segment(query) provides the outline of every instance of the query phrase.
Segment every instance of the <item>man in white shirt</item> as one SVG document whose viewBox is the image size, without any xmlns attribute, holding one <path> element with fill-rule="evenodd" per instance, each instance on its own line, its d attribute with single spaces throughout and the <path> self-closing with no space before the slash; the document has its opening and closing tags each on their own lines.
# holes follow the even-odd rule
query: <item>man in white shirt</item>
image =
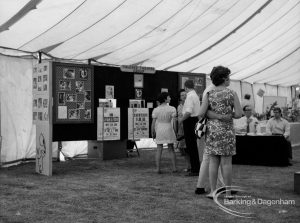
<svg viewBox="0 0 300 223">
<path fill-rule="evenodd" d="M 252 115 L 253 113 L 252 107 L 249 105 L 247 105 L 243 107 L 243 109 L 245 116 L 244 116 L 236 121 L 235 124 L 235 128 L 237 133 L 256 133 L 256 128 L 258 124 L 258 120 Z"/>
<path fill-rule="evenodd" d="M 194 132 L 194 129 L 196 124 L 198 120 L 198 116 L 200 111 L 200 102 L 199 97 L 196 93 L 194 89 L 194 84 L 193 80 L 187 80 L 184 84 L 187 95 L 182 111 L 183 116 L 179 121 L 179 122 L 183 122 L 184 134 L 184 135 L 186 142 L 186 147 L 187 151 L 189 154 L 191 166 L 191 172 L 187 175 L 192 176 L 198 176 L 199 174 L 200 164 L 197 145 L 197 138 Z"/>
<path fill-rule="evenodd" d="M 273 110 L 274 117 L 269 119 L 266 126 L 266 133 L 269 135 L 283 135 L 287 141 L 288 145 L 288 156 L 291 162 L 292 156 L 292 151 L 291 142 L 289 141 L 290 131 L 290 126 L 289 122 L 281 117 L 281 110 L 279 107 L 275 107 Z"/>
</svg>

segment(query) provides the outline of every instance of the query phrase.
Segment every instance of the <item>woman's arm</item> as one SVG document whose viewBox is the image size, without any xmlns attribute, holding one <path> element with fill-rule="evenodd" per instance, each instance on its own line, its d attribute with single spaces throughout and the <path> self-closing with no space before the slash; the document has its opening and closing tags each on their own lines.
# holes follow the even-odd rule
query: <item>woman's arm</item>
<svg viewBox="0 0 300 223">
<path fill-rule="evenodd" d="M 208 118 L 213 119 L 217 119 L 223 121 L 231 121 L 232 119 L 232 114 L 225 115 L 219 114 L 216 113 L 210 110 L 208 110 L 206 115 L 207 115 Z"/>
<path fill-rule="evenodd" d="M 156 118 L 153 118 L 152 121 L 151 128 L 151 132 L 152 138 L 156 138 L 155 128 Z"/>
<path fill-rule="evenodd" d="M 235 91 L 234 93 L 234 113 L 233 118 L 237 119 L 242 117 L 243 112 L 241 106 L 239 99 Z"/>
<path fill-rule="evenodd" d="M 205 94 L 203 98 L 202 103 L 200 107 L 200 112 L 198 118 L 200 119 L 205 116 L 206 113 L 208 109 L 208 94 Z"/>
</svg>

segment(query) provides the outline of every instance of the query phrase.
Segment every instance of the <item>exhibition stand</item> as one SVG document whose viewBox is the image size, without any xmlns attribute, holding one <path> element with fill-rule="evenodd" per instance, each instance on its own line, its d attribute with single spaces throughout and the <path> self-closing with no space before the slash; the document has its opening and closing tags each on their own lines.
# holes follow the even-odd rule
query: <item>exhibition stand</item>
<svg viewBox="0 0 300 223">
<path fill-rule="evenodd" d="M 88 157 L 102 160 L 117 159 L 127 157 L 127 145 L 128 140 L 134 143 L 142 138 L 149 138 L 150 133 L 151 113 L 156 104 L 157 96 L 164 91 L 169 93 L 172 99 L 170 105 L 177 107 L 177 93 L 187 79 L 193 79 L 195 83 L 195 89 L 201 99 L 206 85 L 206 75 L 161 71 L 157 71 L 153 68 L 134 66 L 111 67 L 53 62 L 41 62 L 34 67 L 33 80 L 33 120 L 36 125 L 37 152 L 36 161 L 36 173 L 52 176 L 52 142 L 57 142 L 61 146 L 63 141 L 79 141 L 84 140 L 88 141 Z"/>
</svg>

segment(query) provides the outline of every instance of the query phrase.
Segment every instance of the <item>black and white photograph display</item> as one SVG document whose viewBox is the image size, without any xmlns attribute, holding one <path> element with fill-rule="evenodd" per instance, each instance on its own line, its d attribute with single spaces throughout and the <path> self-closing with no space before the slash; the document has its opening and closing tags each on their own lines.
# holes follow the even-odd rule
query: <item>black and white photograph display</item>
<svg viewBox="0 0 300 223">
<path fill-rule="evenodd" d="M 53 95 L 56 96 L 54 107 L 54 123 L 89 123 L 93 122 L 93 103 L 92 105 L 93 79 L 92 81 L 93 76 L 91 67 L 71 64 L 53 63 L 53 70 L 56 83 L 54 89 L 56 93 Z"/>
</svg>

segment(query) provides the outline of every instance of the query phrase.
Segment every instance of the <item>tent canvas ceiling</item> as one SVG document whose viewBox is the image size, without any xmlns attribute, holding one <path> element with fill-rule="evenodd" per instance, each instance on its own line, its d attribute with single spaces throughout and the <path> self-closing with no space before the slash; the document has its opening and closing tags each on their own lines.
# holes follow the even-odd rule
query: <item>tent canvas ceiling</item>
<svg viewBox="0 0 300 223">
<path fill-rule="evenodd" d="M 100 63 L 112 65 L 127 65 L 132 64 L 153 67 L 159 70 L 202 73 L 209 73 L 213 66 L 220 65 L 228 66 L 232 71 L 231 79 L 253 83 L 264 83 L 272 85 L 289 86 L 300 84 L 300 0 L 0 0 L 0 53 L 20 56 L 32 52 L 41 51 L 53 57 L 76 60 L 84 60 L 91 59 Z M 9 51 L 14 48 L 20 51 Z"/>
</svg>

